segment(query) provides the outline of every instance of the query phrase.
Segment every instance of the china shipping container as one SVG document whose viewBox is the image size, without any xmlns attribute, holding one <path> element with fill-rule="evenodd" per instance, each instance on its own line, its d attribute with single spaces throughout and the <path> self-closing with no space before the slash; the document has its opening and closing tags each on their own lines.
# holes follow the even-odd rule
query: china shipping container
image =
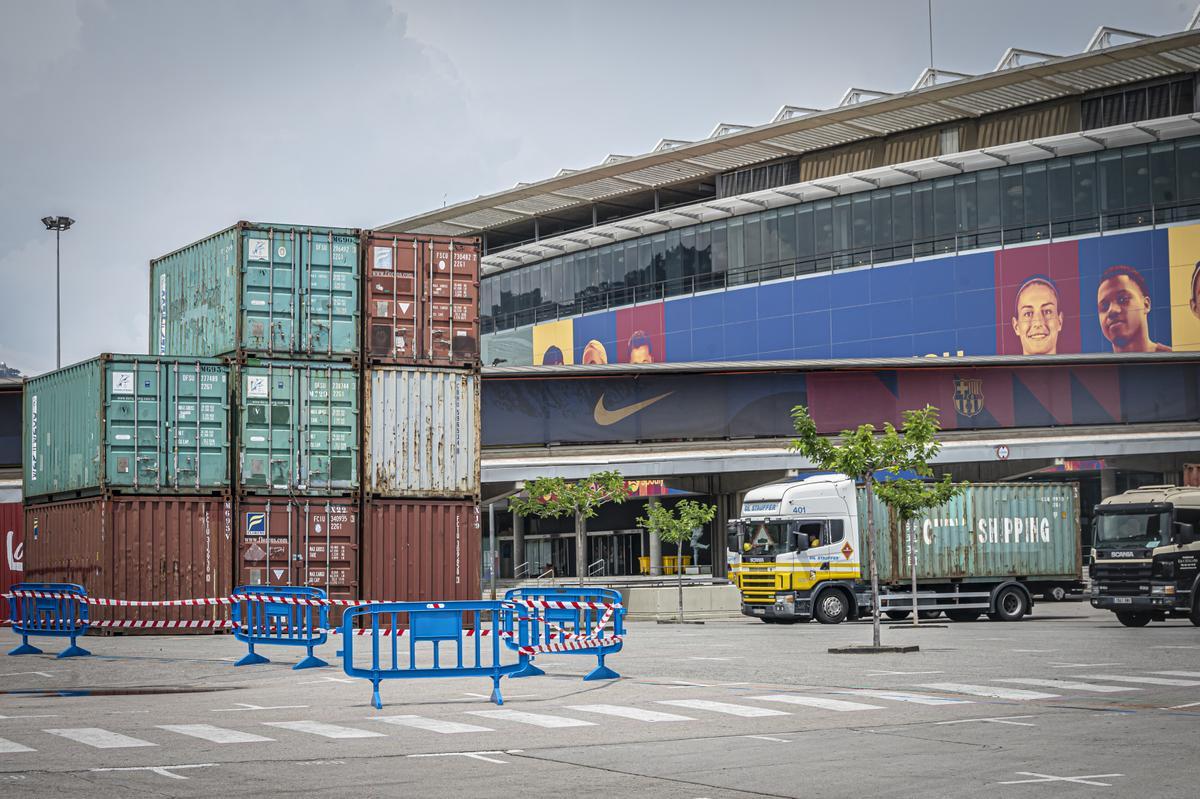
<svg viewBox="0 0 1200 799">
<path fill-rule="evenodd" d="M 70 498 L 107 491 L 137 494 L 182 494 L 225 493 L 231 488 L 231 426 L 229 365 L 218 359 L 107 354 L 28 380 L 24 396 L 24 492 L 26 501 L 35 502 Z"/>
<path fill-rule="evenodd" d="M 477 497 L 480 490 L 480 379 L 477 371 L 402 367 L 377 367 L 367 369 L 364 375 L 364 484 L 369 495 L 383 497 L 427 497 L 432 498 Z"/>
<path fill-rule="evenodd" d="M 971 484 L 948 504 L 922 515 L 913 522 L 916 538 L 917 579 L 924 581 L 990 579 L 1007 577 L 1081 579 L 1081 550 L 1078 488 L 1073 484 L 1039 483 Z M 876 494 L 873 511 L 879 547 L 878 566 L 881 584 L 905 584 L 910 578 L 907 538 L 891 520 L 886 506 Z M 858 490 L 858 517 L 865 530 L 866 510 L 866 490 Z M 866 574 L 866 552 L 862 560 Z"/>
<path fill-rule="evenodd" d="M 24 580 L 23 561 L 24 557 L 23 520 L 23 508 L 20 488 L 0 487 L 0 535 L 3 535 L 4 553 L 0 565 L 0 594 L 6 593 L 13 585 Z M 8 601 L 0 599 L 0 620 L 10 619 L 10 610 Z"/>
<path fill-rule="evenodd" d="M 308 586 L 324 589 L 330 599 L 359 599 L 359 546 L 360 540 L 359 505 L 356 498 L 286 498 L 242 497 L 237 502 L 237 532 L 238 584 L 257 586 Z M 331 607 L 329 616 L 331 625 L 340 625 L 343 608 Z"/>
<path fill-rule="evenodd" d="M 112 495 L 25 507 L 26 552 L 25 579 L 32 582 L 63 582 L 84 585 L 90 596 L 134 600 L 156 600 L 227 597 L 233 589 L 233 505 L 229 496 L 181 497 Z M 90 607 L 90 620 L 218 621 L 230 618 L 227 604 L 190 607 Z M 152 628 L 138 632 L 170 634 L 177 630 Z"/>
<path fill-rule="evenodd" d="M 359 352 L 360 261 L 357 230 L 238 222 L 235 226 L 150 262 L 150 352 L 210 356 L 238 353 L 274 357 L 352 360 Z"/>
<path fill-rule="evenodd" d="M 359 374 L 356 368 L 345 363 L 259 360 L 250 360 L 238 367 L 238 473 L 240 490 L 247 493 L 314 496 L 331 495 L 346 496 L 359 490 Z"/>
<path fill-rule="evenodd" d="M 476 238 L 366 232 L 363 236 L 365 286 L 364 309 L 364 357 L 368 363 L 398 365 L 473 366 L 479 364 L 479 291 L 480 241 Z"/>
<path fill-rule="evenodd" d="M 408 601 L 478 600 L 481 596 L 480 577 L 481 543 L 478 506 L 472 501 L 448 501 L 373 499 L 364 503 L 364 533 L 362 553 L 363 597 L 371 600 Z"/>
</svg>

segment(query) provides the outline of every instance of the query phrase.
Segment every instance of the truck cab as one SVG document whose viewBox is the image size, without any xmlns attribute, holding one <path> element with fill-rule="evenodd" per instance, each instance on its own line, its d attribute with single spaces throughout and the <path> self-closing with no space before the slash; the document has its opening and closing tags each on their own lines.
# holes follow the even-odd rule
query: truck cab
<svg viewBox="0 0 1200 799">
<path fill-rule="evenodd" d="M 1200 539 L 1196 536 L 1200 522 L 1200 489 L 1167 485 L 1154 485 L 1132 490 L 1106 499 L 1096 507 L 1092 564 L 1090 568 L 1092 606 L 1113 611 L 1124 626 L 1137 627 L 1174 617 L 1186 617 L 1200 627 Z"/>
</svg>

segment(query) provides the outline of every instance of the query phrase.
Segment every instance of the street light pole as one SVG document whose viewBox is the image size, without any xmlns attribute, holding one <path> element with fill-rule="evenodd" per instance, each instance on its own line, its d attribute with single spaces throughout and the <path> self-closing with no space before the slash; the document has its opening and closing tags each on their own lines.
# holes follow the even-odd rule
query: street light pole
<svg viewBox="0 0 1200 799">
<path fill-rule="evenodd" d="M 74 222 L 71 218 L 63 216 L 53 217 L 48 216 L 41 219 L 47 230 L 53 230 L 56 234 L 56 369 L 61 368 L 61 291 L 60 287 L 61 259 L 61 232 L 69 229 Z"/>
</svg>

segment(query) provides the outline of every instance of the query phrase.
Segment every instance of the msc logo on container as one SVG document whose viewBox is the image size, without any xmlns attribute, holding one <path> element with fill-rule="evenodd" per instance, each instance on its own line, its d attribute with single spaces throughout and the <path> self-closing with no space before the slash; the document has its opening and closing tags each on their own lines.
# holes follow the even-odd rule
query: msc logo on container
<svg viewBox="0 0 1200 799">
<path fill-rule="evenodd" d="M 257 512 L 247 512 L 245 515 L 245 536 L 266 536 L 266 522 L 265 513 Z"/>
</svg>

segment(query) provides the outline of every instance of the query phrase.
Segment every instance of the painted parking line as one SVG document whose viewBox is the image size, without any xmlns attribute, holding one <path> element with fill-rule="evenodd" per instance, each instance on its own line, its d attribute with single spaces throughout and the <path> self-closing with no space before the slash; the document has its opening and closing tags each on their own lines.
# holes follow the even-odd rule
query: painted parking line
<svg viewBox="0 0 1200 799">
<path fill-rule="evenodd" d="M 1104 675 L 1088 674 L 1079 676 L 1087 679 L 1163 686 L 1191 687 L 1200 686 L 1200 681 L 1172 678 L 1123 675 Z"/>
<path fill-rule="evenodd" d="M 443 734 L 454 734 L 484 732 L 494 732 L 492 728 L 446 720 L 423 717 L 415 715 L 402 715 L 386 717 L 374 717 L 368 720 L 381 722 L 398 726 L 413 728 Z"/>
<path fill-rule="evenodd" d="M 36 751 L 35 749 L 10 741 L 6 739 L 0 738 L 0 754 L 26 752 L 31 752 Z"/>
<path fill-rule="evenodd" d="M 65 729 L 46 729 L 45 732 L 96 748 L 103 749 L 145 747 L 153 747 L 157 744 L 123 735 L 99 728 L 69 728 Z"/>
<path fill-rule="evenodd" d="M 846 689 L 832 692 L 838 694 L 863 696 L 902 702 L 933 706 L 953 704 L 972 704 L 972 700 L 929 695 L 917 693 L 885 690 L 865 689 Z"/>
<path fill-rule="evenodd" d="M 755 700 L 777 702 L 842 712 L 885 709 L 883 706 L 821 697 L 804 696 L 791 694 L 774 694 L 770 695 L 748 697 Z"/>
<path fill-rule="evenodd" d="M 1012 689 L 981 685 L 952 683 L 933 683 L 931 684 L 923 684 L 919 687 L 930 689 L 993 698 L 1020 701 L 1060 698 L 1058 694 L 1054 694 L 1018 689 Z"/>
<path fill-rule="evenodd" d="M 674 706 L 707 711 L 743 717 L 758 717 L 791 715 L 784 711 L 716 701 L 699 699 L 682 699 L 680 700 L 658 700 L 657 703 Z"/>
<path fill-rule="evenodd" d="M 228 744 L 270 742 L 276 739 L 250 733 L 218 727 L 206 724 L 193 724 L 189 725 L 155 725 L 161 729 L 219 744 Z"/>
<path fill-rule="evenodd" d="M 545 728 L 560 728 L 590 726 L 594 726 L 593 722 L 545 714 L 540 714 L 514 710 L 498 709 L 496 710 L 466 711 L 470 714 L 486 718 L 493 718 Z"/>
<path fill-rule="evenodd" d="M 266 725 L 320 736 L 333 739 L 346 739 L 363 738 L 386 737 L 383 733 L 306 720 L 304 721 L 278 722 L 262 722 Z"/>
<path fill-rule="evenodd" d="M 604 704 L 596 704 L 594 705 L 583 705 L 569 706 L 565 709 L 631 719 L 646 722 L 665 722 L 696 721 L 692 717 L 634 707 Z"/>
<path fill-rule="evenodd" d="M 1156 671 L 1151 674 L 1173 677 L 1196 678 L 1200 678 L 1200 672 L 1190 671 Z"/>
<path fill-rule="evenodd" d="M 1007 678 L 995 680 L 998 682 L 1078 691 L 1104 693 L 1115 693 L 1142 690 L 1136 687 L 1128 686 L 1101 685 L 1068 680 L 1031 678 Z"/>
</svg>

